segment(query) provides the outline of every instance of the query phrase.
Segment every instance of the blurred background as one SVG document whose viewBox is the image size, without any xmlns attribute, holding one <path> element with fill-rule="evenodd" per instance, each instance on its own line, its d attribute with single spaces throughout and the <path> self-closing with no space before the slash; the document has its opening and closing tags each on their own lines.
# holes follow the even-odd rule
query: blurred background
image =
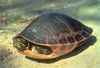
<svg viewBox="0 0 100 68">
<path fill-rule="evenodd" d="M 100 0 L 0 0 L 0 38 L 1 36 L 0 43 L 0 61 L 0 66 L 7 68 L 13 68 L 18 67 L 16 68 L 22 67 L 26 68 L 33 67 L 40 67 L 38 66 L 45 67 L 100 67 L 100 47 L 99 42 L 100 44 L 100 32 L 99 34 L 100 28 Z M 47 62 L 44 60 L 39 61 L 35 60 L 32 59 L 32 60 L 25 58 L 25 56 L 20 54 L 14 49 L 12 45 L 13 45 L 12 38 L 23 30 L 26 26 L 30 24 L 32 20 L 33 20 L 42 14 L 49 13 L 49 12 L 53 12 L 62 13 L 70 16 L 78 20 L 84 24 L 92 28 L 93 28 L 93 36 L 95 36 L 97 40 L 93 45 L 94 46 L 90 46 L 86 49 L 80 53 L 71 57 L 58 59 L 54 61 L 55 60 L 50 60 Z M 82 50 L 80 49 L 84 47 L 82 47 L 78 49 Z M 89 40 L 92 41 L 94 40 Z"/>
</svg>

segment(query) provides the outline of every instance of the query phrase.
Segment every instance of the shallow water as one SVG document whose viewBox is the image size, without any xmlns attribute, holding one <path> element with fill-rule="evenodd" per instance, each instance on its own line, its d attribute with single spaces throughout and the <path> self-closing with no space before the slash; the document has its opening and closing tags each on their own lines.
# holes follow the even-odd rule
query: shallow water
<svg viewBox="0 0 100 68">
<path fill-rule="evenodd" d="M 26 68 L 41 67 L 100 67 L 100 47 L 99 42 L 100 44 L 100 36 L 99 32 L 100 26 L 99 20 L 100 22 L 99 6 L 100 8 L 100 0 L 23 0 L 0 0 L 0 38 L 1 36 L 0 44 L 1 42 L 0 49 L 1 47 L 0 51 L 1 61 L 0 63 L 2 67 L 7 68 L 13 68 L 18 67 L 16 68 L 22 67 Z M 23 55 L 18 53 L 14 47 L 13 49 L 13 44 L 12 40 L 13 36 L 14 36 L 19 33 L 33 20 L 40 15 L 49 12 L 56 12 L 65 14 L 70 16 L 80 21 L 84 24 L 92 28 L 93 28 L 93 37 L 88 41 L 90 42 L 86 43 L 82 46 L 78 48 L 71 53 L 67 55 L 61 57 L 53 60 L 37 60 L 26 57 Z"/>
</svg>

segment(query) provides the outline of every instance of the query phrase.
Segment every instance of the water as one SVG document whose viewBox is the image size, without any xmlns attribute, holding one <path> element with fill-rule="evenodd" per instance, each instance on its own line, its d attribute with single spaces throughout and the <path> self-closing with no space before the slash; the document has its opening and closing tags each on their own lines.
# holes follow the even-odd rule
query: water
<svg viewBox="0 0 100 68">
<path fill-rule="evenodd" d="M 100 67 L 100 60 L 99 56 L 100 52 L 100 35 L 99 31 L 100 27 L 100 15 L 99 11 L 100 7 L 100 0 L 0 0 L 0 29 L 1 27 L 0 34 L 1 39 L 0 40 L 0 47 L 2 47 L 1 51 L 0 56 L 4 56 L 0 59 L 2 59 L 2 65 L 7 68 L 24 67 L 24 68 L 35 67 L 40 67 L 38 66 L 45 67 L 80 67 Z M 47 61 L 43 60 L 42 61 L 38 60 L 39 61 L 31 59 L 33 60 L 26 59 L 24 55 L 19 54 L 12 46 L 12 40 L 13 36 L 14 36 L 19 33 L 33 20 L 37 17 L 41 15 L 42 14 L 50 12 L 53 12 L 62 13 L 70 16 L 80 21 L 84 24 L 92 28 L 93 28 L 93 36 L 95 36 L 97 40 L 92 46 L 90 46 L 86 49 L 84 49 L 84 46 L 79 48 L 81 50 L 79 50 L 80 52 L 83 48 L 84 50 L 78 54 L 71 57 L 66 58 L 67 54 L 63 59 L 63 57 L 59 59 L 55 60 L 51 60 Z M 90 41 L 92 41 L 91 39 Z M 75 51 L 74 53 L 76 53 Z M 72 54 L 73 56 L 73 53 Z"/>
</svg>

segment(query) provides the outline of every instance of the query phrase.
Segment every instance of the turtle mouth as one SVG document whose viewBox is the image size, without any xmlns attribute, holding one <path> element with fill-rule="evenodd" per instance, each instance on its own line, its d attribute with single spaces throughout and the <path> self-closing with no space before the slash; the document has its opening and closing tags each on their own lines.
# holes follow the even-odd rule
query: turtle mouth
<svg viewBox="0 0 100 68">
<path fill-rule="evenodd" d="M 33 48 L 32 46 L 31 51 L 38 55 L 44 55 L 48 56 L 49 55 L 53 55 L 53 52 L 50 47 L 38 45 L 33 45 Z"/>
</svg>

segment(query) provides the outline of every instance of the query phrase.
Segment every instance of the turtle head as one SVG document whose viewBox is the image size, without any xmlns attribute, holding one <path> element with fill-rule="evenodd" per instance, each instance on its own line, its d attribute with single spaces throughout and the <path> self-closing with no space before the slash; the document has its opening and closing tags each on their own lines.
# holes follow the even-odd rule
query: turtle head
<svg viewBox="0 0 100 68">
<path fill-rule="evenodd" d="M 26 43 L 28 42 L 24 39 L 22 38 L 13 38 L 13 47 L 14 47 L 20 51 L 24 51 L 27 47 Z"/>
</svg>

